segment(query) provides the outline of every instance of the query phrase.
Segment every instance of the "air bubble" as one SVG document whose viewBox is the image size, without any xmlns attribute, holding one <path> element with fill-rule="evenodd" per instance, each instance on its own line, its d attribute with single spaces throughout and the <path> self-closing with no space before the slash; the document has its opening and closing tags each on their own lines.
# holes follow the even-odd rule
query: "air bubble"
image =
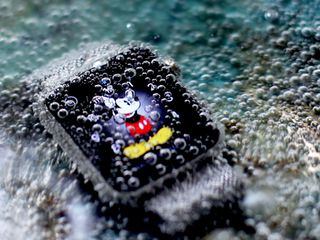
<svg viewBox="0 0 320 240">
<path fill-rule="evenodd" d="M 150 83 L 146 86 L 152 91 L 154 91 L 156 89 L 156 85 L 155 85 L 151 83 Z"/>
<path fill-rule="evenodd" d="M 111 96 L 114 94 L 114 88 L 110 85 L 108 86 L 106 87 L 108 88 L 104 88 L 104 91 L 106 95 L 110 97 Z"/>
<path fill-rule="evenodd" d="M 123 173 L 124 176 L 127 177 L 132 176 L 132 172 L 129 170 L 125 170 Z"/>
<path fill-rule="evenodd" d="M 170 149 L 164 148 L 163 147 L 160 151 L 160 157 L 166 160 L 169 160 L 171 157 L 171 153 Z"/>
<path fill-rule="evenodd" d="M 98 132 L 96 132 L 91 135 L 91 140 L 97 143 L 100 142 L 100 136 Z"/>
<path fill-rule="evenodd" d="M 174 141 L 174 145 L 175 145 L 177 149 L 184 150 L 186 146 L 187 145 L 185 140 L 182 138 L 176 138 Z"/>
<path fill-rule="evenodd" d="M 115 82 L 119 82 L 123 79 L 122 78 L 121 74 L 114 74 L 112 78 L 113 81 Z"/>
<path fill-rule="evenodd" d="M 132 86 L 130 82 L 126 82 L 121 85 L 123 90 L 128 90 L 131 88 L 129 87 L 133 87 Z"/>
<path fill-rule="evenodd" d="M 157 92 L 164 92 L 166 89 L 167 88 L 163 85 L 158 85 L 157 88 Z"/>
<path fill-rule="evenodd" d="M 100 124 L 94 124 L 92 128 L 93 131 L 100 133 L 102 130 L 102 125 Z"/>
<path fill-rule="evenodd" d="M 75 109 L 76 105 L 78 104 L 78 100 L 77 98 L 73 96 L 70 96 L 66 98 L 65 102 L 65 106 L 69 109 Z"/>
<path fill-rule="evenodd" d="M 314 34 L 313 29 L 308 27 L 304 27 L 301 31 L 302 36 L 306 37 L 304 38 L 309 38 L 310 37 Z"/>
<path fill-rule="evenodd" d="M 127 127 L 127 129 L 130 134 L 130 135 L 134 136 L 136 133 L 136 128 L 135 127 L 130 125 L 130 126 Z"/>
<path fill-rule="evenodd" d="M 199 148 L 195 146 L 191 146 L 189 151 L 190 151 L 191 154 L 195 156 L 198 155 L 199 151 Z"/>
<path fill-rule="evenodd" d="M 99 119 L 99 117 L 98 116 L 93 114 L 89 114 L 87 118 L 89 121 L 94 122 L 98 121 Z"/>
<path fill-rule="evenodd" d="M 176 161 L 177 160 L 179 164 L 183 164 L 185 161 L 185 159 L 183 155 L 179 155 L 176 157 Z"/>
<path fill-rule="evenodd" d="M 173 100 L 172 93 L 170 92 L 166 92 L 164 93 L 165 99 L 167 102 L 172 102 Z"/>
<path fill-rule="evenodd" d="M 68 115 L 69 114 L 67 110 L 65 109 L 60 109 L 57 114 L 58 117 L 62 119 L 66 118 Z"/>
<path fill-rule="evenodd" d="M 121 146 L 115 143 L 111 145 L 111 148 L 115 154 L 120 154 L 121 150 Z"/>
<path fill-rule="evenodd" d="M 140 182 L 138 178 L 134 177 L 130 177 L 128 181 L 128 185 L 131 187 L 136 188 L 140 186 Z"/>
<path fill-rule="evenodd" d="M 150 118 L 154 121 L 156 122 L 157 121 L 160 119 L 160 115 L 158 111 L 152 111 L 150 114 Z"/>
<path fill-rule="evenodd" d="M 166 167 L 162 164 L 157 164 L 156 167 L 157 170 L 160 175 L 162 175 L 166 173 Z"/>
<path fill-rule="evenodd" d="M 119 184 L 123 184 L 124 182 L 124 178 L 122 177 L 117 177 L 116 179 L 116 183 Z M 119 160 L 119 162 L 120 162 L 120 161 Z"/>
<path fill-rule="evenodd" d="M 100 84 L 103 86 L 107 86 L 107 85 L 111 84 L 111 79 L 109 78 L 104 78 L 100 80 Z"/>
<path fill-rule="evenodd" d="M 130 79 L 136 76 L 136 72 L 135 69 L 131 68 L 127 69 L 126 69 L 124 73 L 125 76 L 129 79 Z"/>
<path fill-rule="evenodd" d="M 100 113 L 103 109 L 103 106 L 98 104 L 95 104 L 94 106 L 94 110 L 96 113 Z"/>
<path fill-rule="evenodd" d="M 176 76 L 173 74 L 169 74 L 166 76 L 166 80 L 171 82 L 176 80 Z"/>
<path fill-rule="evenodd" d="M 121 124 L 125 123 L 126 119 L 125 115 L 120 113 L 116 113 L 118 114 L 114 115 L 114 119 L 116 123 Z"/>
<path fill-rule="evenodd" d="M 151 105 L 146 105 L 145 107 L 145 111 L 148 113 L 152 111 L 153 110 L 153 106 Z"/>
<path fill-rule="evenodd" d="M 146 69 L 149 67 L 150 67 L 150 62 L 148 61 L 144 61 L 142 64 L 143 68 Z"/>
<path fill-rule="evenodd" d="M 102 85 L 98 84 L 97 83 L 94 87 L 96 92 L 100 92 L 102 89 Z"/>
<path fill-rule="evenodd" d="M 115 144 L 119 146 L 121 148 L 123 148 L 125 145 L 125 141 L 121 139 L 119 139 L 115 141 Z"/>
<path fill-rule="evenodd" d="M 58 110 L 60 106 L 59 103 L 55 102 L 53 102 L 49 105 L 49 109 L 52 111 L 57 111 Z"/>
<path fill-rule="evenodd" d="M 273 23 L 277 21 L 279 17 L 279 15 L 278 11 L 275 10 L 275 9 L 271 9 L 267 11 L 266 11 L 264 15 L 265 19 L 270 22 Z"/>
<path fill-rule="evenodd" d="M 152 165 L 156 164 L 157 160 L 157 158 L 156 154 L 155 154 L 151 152 L 150 152 L 146 154 L 145 153 L 144 160 L 150 164 L 151 165 Z"/>
<path fill-rule="evenodd" d="M 82 134 L 84 132 L 83 129 L 84 128 L 79 127 L 77 128 L 76 129 L 77 134 Z"/>
</svg>

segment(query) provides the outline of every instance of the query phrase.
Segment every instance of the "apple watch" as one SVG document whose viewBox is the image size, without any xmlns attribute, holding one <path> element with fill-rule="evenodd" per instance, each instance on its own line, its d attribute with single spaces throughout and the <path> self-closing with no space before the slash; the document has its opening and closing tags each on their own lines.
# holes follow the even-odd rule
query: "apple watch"
<svg viewBox="0 0 320 240">
<path fill-rule="evenodd" d="M 133 229 L 150 229 L 164 235 L 186 234 L 192 237 L 194 227 L 199 228 L 203 225 L 203 219 L 216 226 L 239 221 L 240 211 L 237 201 L 241 185 L 231 166 L 224 162 L 221 150 L 223 146 L 223 129 L 212 119 L 212 115 L 204 103 L 184 87 L 180 80 L 180 70 L 172 60 L 160 57 L 151 48 L 138 44 L 125 47 L 106 48 L 104 56 L 88 62 L 68 76 L 58 74 L 55 78 L 44 81 L 35 108 L 43 125 L 67 154 L 69 159 L 76 167 L 79 174 L 91 184 L 101 203 L 101 214 L 122 216 Z"/>
</svg>

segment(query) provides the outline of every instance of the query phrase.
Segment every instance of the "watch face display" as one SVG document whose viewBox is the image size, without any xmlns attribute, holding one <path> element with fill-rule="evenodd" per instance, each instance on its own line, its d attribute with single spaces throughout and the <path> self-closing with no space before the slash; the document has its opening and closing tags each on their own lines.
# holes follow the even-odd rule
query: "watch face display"
<svg viewBox="0 0 320 240">
<path fill-rule="evenodd" d="M 113 57 L 104 65 L 90 69 L 59 86 L 47 96 L 45 103 L 47 108 L 87 159 L 102 176 L 109 186 L 117 192 L 132 192 L 157 180 L 190 162 L 200 156 L 217 143 L 220 133 L 210 118 L 210 113 L 198 102 L 196 98 L 183 87 L 178 79 L 178 72 L 176 68 L 159 60 L 155 54 L 148 48 L 132 47 Z M 78 156 L 70 156 L 76 160 Z"/>
</svg>

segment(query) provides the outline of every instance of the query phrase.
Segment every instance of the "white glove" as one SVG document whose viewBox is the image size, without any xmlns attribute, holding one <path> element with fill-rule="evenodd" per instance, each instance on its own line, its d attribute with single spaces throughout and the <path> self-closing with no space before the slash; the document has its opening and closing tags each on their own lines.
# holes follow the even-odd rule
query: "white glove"
<svg viewBox="0 0 320 240">
<path fill-rule="evenodd" d="M 104 104 L 107 108 L 111 109 L 115 107 L 115 100 L 112 98 L 103 97 Z"/>
</svg>

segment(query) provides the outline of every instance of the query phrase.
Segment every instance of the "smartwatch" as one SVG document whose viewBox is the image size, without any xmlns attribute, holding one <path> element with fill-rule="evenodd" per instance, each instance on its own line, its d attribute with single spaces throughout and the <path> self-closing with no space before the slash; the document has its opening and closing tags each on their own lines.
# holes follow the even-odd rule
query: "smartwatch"
<svg viewBox="0 0 320 240">
<path fill-rule="evenodd" d="M 222 150 L 224 146 L 223 137 L 223 129 L 213 118 L 206 105 L 184 86 L 180 80 L 180 70 L 174 61 L 160 56 L 148 46 L 141 44 L 131 44 L 125 47 L 115 46 L 103 48 L 104 54 L 94 57 L 80 67 L 72 69 L 68 75 L 56 74 L 43 80 L 34 108 L 42 124 L 66 153 L 70 162 L 75 166 L 80 176 L 89 183 L 100 202 L 100 213 L 116 222 L 120 222 L 135 231 L 149 231 L 164 236 L 198 236 L 202 230 L 194 231 L 201 228 L 205 231 L 213 226 L 236 225 L 243 221 L 238 202 L 241 184 L 232 167 L 226 163 Z"/>
</svg>

